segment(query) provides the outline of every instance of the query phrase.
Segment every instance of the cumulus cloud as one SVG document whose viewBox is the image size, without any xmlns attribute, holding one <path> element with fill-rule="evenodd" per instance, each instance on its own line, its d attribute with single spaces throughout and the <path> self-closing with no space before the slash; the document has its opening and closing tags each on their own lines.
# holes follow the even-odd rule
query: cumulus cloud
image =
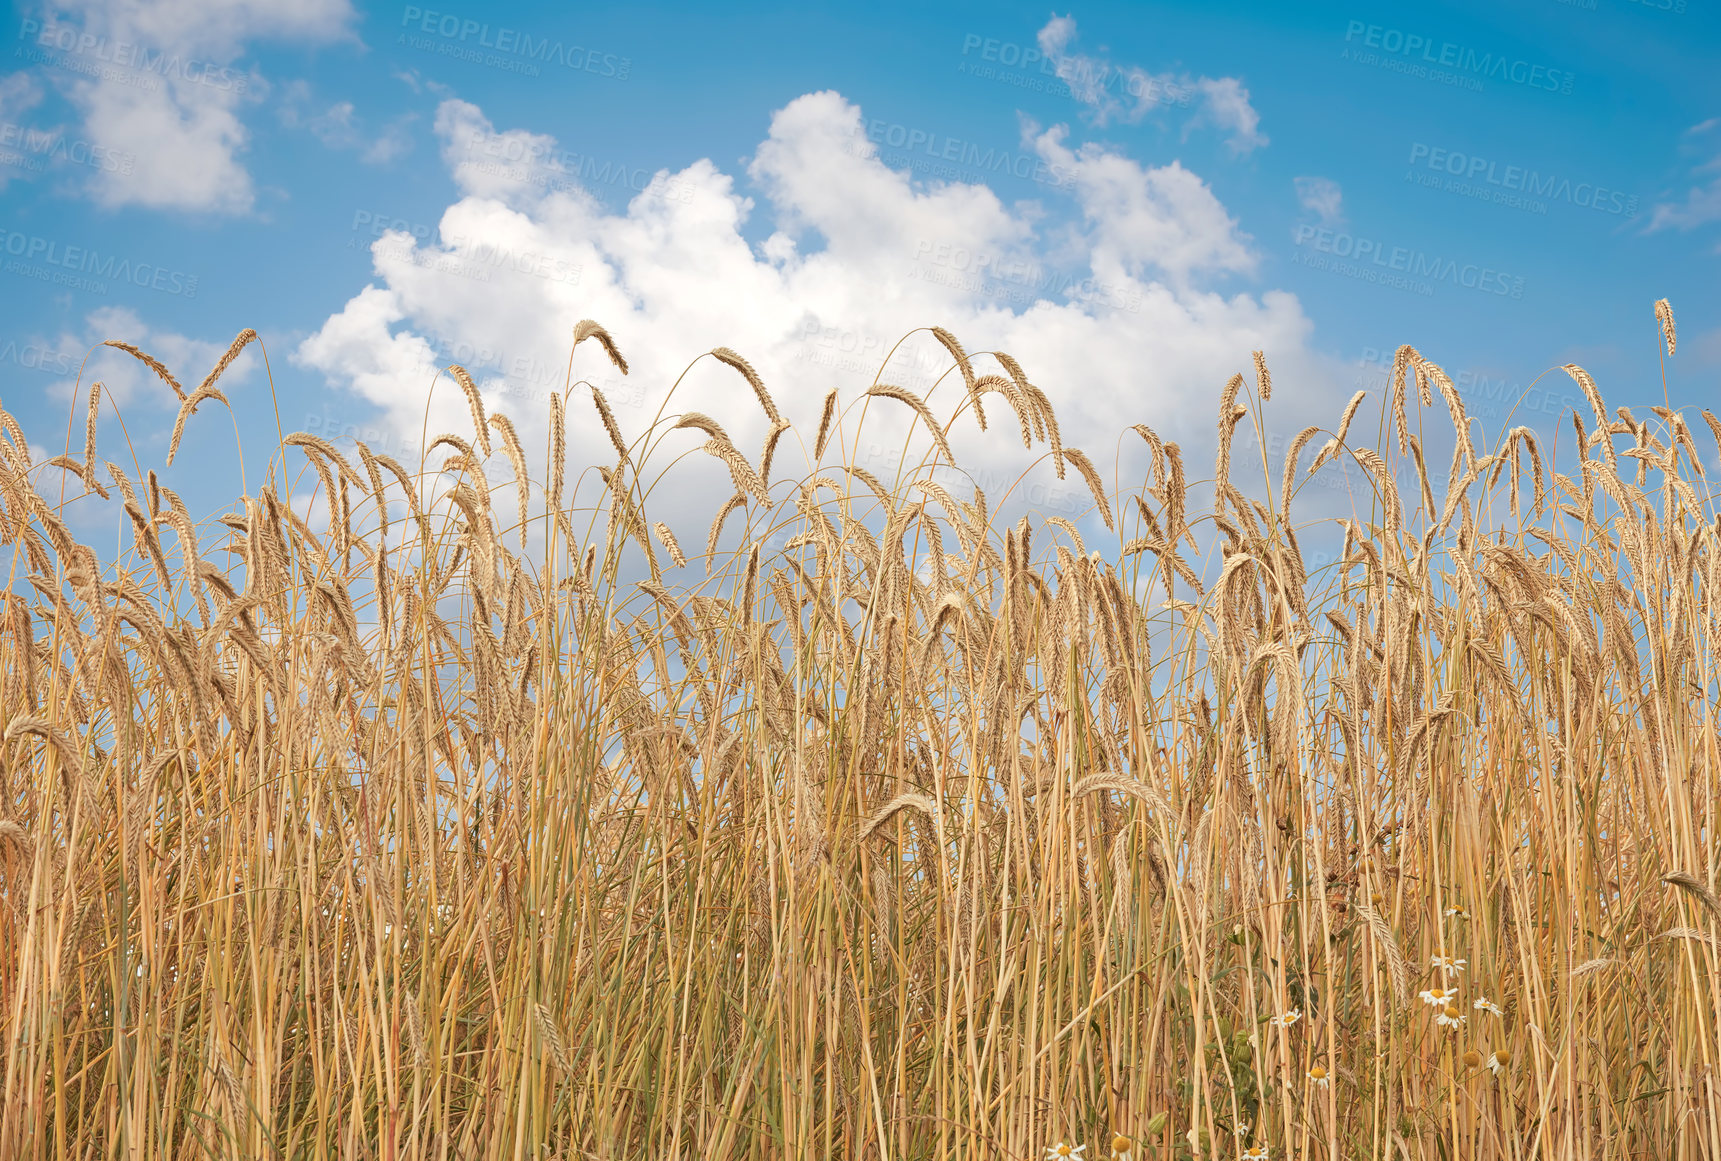
<svg viewBox="0 0 1721 1161">
<path fill-rule="evenodd" d="M 43 19 L 26 21 L 29 45 L 44 55 L 42 68 L 83 116 L 84 132 L 96 145 L 137 155 L 132 173 L 93 171 L 91 191 L 99 203 L 234 214 L 249 212 L 254 202 L 254 187 L 241 159 L 250 135 L 240 115 L 245 104 L 260 100 L 267 87 L 261 76 L 236 65 L 248 43 L 266 40 L 326 41 L 344 37 L 354 15 L 347 0 L 304 0 L 288 5 L 269 0 L 73 0 L 50 5 Z"/>
<path fill-rule="evenodd" d="M 957 411 L 963 383 L 928 327 L 946 326 L 973 352 L 1011 353 L 1054 404 L 1063 437 L 1133 488 L 1145 462 L 1134 438 L 1120 449 L 1119 432 L 1144 421 L 1192 450 L 1209 447 L 1220 388 L 1257 347 L 1269 352 L 1283 425 L 1294 434 L 1310 411 L 1336 412 L 1335 366 L 1307 350 L 1310 322 L 1290 293 L 1220 294 L 1210 280 L 1252 275 L 1257 261 L 1247 239 L 1200 177 L 1176 163 L 1151 168 L 1092 144 L 1071 145 L 1066 128 L 1028 129 L 1032 148 L 1073 175 L 1057 205 L 1006 204 L 984 184 L 922 183 L 881 163 L 862 132 L 861 110 L 832 91 L 803 95 L 777 111 L 746 172 L 758 202 L 709 160 L 626 180 L 638 189 L 619 212 L 594 195 L 595 174 L 551 137 L 519 128 L 498 130 L 474 104 L 445 100 L 434 122 L 461 196 L 442 213 L 435 239 L 389 233 L 372 245 L 374 279 L 297 348 L 295 361 L 318 372 L 350 403 L 335 420 L 387 429 L 402 447 L 436 431 L 468 432 L 467 404 L 441 369 L 458 360 L 474 374 L 487 407 L 511 414 L 542 470 L 550 391 L 564 391 L 571 326 L 595 318 L 615 336 L 632 368 L 624 378 L 591 342 L 573 354 L 568 479 L 616 459 L 582 380 L 603 390 L 627 439 L 639 437 L 658 416 L 697 410 L 717 417 L 744 452 L 757 460 L 769 421 L 740 376 L 702 353 L 727 345 L 752 361 L 781 409 L 810 442 L 828 388 L 847 406 L 877 378 L 918 392 L 943 420 Z M 1093 503 L 1075 470 L 1057 481 L 1040 444 L 1024 452 L 1006 401 L 989 395 L 986 434 L 966 415 L 950 429 L 957 458 L 1002 514 L 1023 503 L 1078 519 Z M 665 435 L 654 464 L 693 452 L 674 472 L 686 485 L 654 493 L 654 507 L 688 543 L 702 544 L 703 522 L 731 489 L 725 469 L 697 451 L 704 436 L 686 430 Z M 859 462 L 888 480 L 906 449 L 911 468 L 928 442 L 901 403 L 872 399 L 861 434 L 844 433 Z M 774 479 L 800 477 L 804 450 L 784 442 L 775 453 Z M 1002 492 L 1024 469 L 1028 478 L 1010 503 Z M 1000 369 L 978 353 L 979 374 Z"/>
<path fill-rule="evenodd" d="M 1226 133 L 1227 146 L 1234 154 L 1243 155 L 1268 144 L 1268 138 L 1259 131 L 1259 114 L 1251 104 L 1248 91 L 1236 77 L 1195 77 L 1188 73 L 1155 73 L 1136 65 L 1116 65 L 1105 57 L 1071 51 L 1078 32 L 1073 16 L 1053 16 L 1037 35 L 1037 43 L 1045 59 L 1054 63 L 1057 76 L 1069 86 L 1073 97 L 1093 109 L 1092 122 L 1099 127 L 1111 121 L 1138 122 L 1159 106 L 1174 106 L 1196 109 L 1195 117 L 1185 126 L 1185 138 L 1193 127 L 1207 122 Z"/>
<path fill-rule="evenodd" d="M 1315 214 L 1323 225 L 1335 226 L 1343 223 L 1342 189 L 1338 183 L 1327 178 L 1315 176 L 1299 176 L 1293 180 L 1299 203 L 1305 211 Z"/>
</svg>

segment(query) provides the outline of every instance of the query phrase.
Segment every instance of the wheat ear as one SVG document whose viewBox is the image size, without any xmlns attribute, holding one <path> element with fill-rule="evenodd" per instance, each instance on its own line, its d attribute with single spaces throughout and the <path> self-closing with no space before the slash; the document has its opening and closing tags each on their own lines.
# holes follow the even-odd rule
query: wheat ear
<svg viewBox="0 0 1721 1161">
<path fill-rule="evenodd" d="M 599 412 L 606 430 L 624 465 L 630 464 L 627 448 L 623 441 L 612 412 L 603 394 L 594 384 L 590 388 L 594 402 Z"/>
<path fill-rule="evenodd" d="M 624 375 L 628 373 L 628 365 L 612 338 L 605 328 L 590 319 L 578 322 L 573 333 L 572 348 L 577 348 L 580 343 L 589 337 L 598 339 L 612 362 Z"/>
<path fill-rule="evenodd" d="M 970 361 L 962 345 L 951 332 L 941 327 L 934 327 L 931 332 L 955 359 L 963 379 L 969 397 L 974 406 L 977 422 L 982 431 L 987 431 L 987 422 L 980 401 L 980 396 L 976 386 L 977 381 Z"/>
<path fill-rule="evenodd" d="M 153 357 L 132 344 L 109 339 L 103 344 L 126 352 L 145 364 L 156 374 L 158 378 L 171 388 L 180 400 L 184 399 L 186 393 L 168 368 Z"/>
<path fill-rule="evenodd" d="M 258 334 L 254 329 L 246 328 L 238 334 L 215 366 L 199 385 L 198 392 L 212 389 L 213 385 L 250 342 L 258 339 Z"/>
<path fill-rule="evenodd" d="M 487 457 L 493 450 L 486 425 L 486 416 L 481 397 L 476 385 L 467 369 L 457 363 L 449 365 L 447 370 L 460 386 L 469 406 L 469 410 L 476 434 L 477 443 Z"/>
<path fill-rule="evenodd" d="M 774 423 L 780 422 L 781 418 L 773 401 L 756 371 L 746 359 L 728 347 L 719 347 L 710 352 L 713 356 L 741 373 L 755 393 L 768 418 Z"/>
<path fill-rule="evenodd" d="M 831 431 L 831 424 L 834 414 L 838 393 L 836 389 L 832 389 L 827 393 L 824 403 L 814 451 L 814 457 L 815 461 L 821 458 L 828 438 Z"/>
<path fill-rule="evenodd" d="M 1674 355 L 1676 347 L 1676 333 L 1674 319 L 1669 301 L 1664 298 L 1657 301 L 1655 305 L 1655 311 L 1665 342 L 1666 352 L 1669 357 Z"/>
<path fill-rule="evenodd" d="M 869 388 L 868 395 L 889 398 L 905 403 L 914 409 L 927 426 L 946 462 L 954 463 L 954 457 L 946 439 L 945 434 L 927 406 L 917 395 L 907 389 L 883 384 Z"/>
</svg>

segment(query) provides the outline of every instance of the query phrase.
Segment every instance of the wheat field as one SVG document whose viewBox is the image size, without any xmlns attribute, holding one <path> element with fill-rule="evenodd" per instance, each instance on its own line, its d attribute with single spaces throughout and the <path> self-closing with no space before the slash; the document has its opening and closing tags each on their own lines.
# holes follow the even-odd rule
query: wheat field
<svg viewBox="0 0 1721 1161">
<path fill-rule="evenodd" d="M 16 421 L 1 412 L 0 487 L 12 577 L 0 623 L 0 1158 L 471 1159 L 1192 1158 L 1721 1158 L 1721 902 L 1716 898 L 1721 525 L 1696 439 L 1721 441 L 1715 416 L 1607 409 L 1590 375 L 1567 364 L 1594 414 L 1561 417 L 1558 439 L 1519 426 L 1482 442 L 1449 376 L 1406 345 L 1366 441 L 1352 432 L 1361 393 L 1334 428 L 1302 431 L 1279 473 L 1233 470 L 1235 432 L 1272 412 L 1266 356 L 1222 387 L 1212 478 L 1146 425 L 1122 433 L 1151 465 L 1148 479 L 1110 491 L 1092 458 L 1063 442 L 1048 399 L 1016 360 L 932 331 L 950 356 L 943 407 L 883 382 L 798 430 L 744 357 L 723 347 L 741 408 L 762 408 L 771 435 L 752 456 L 702 413 L 663 413 L 647 432 L 624 432 L 596 387 L 555 396 L 546 447 L 529 449 L 457 366 L 441 385 L 467 395 L 473 429 L 435 440 L 440 469 L 298 433 L 274 449 L 281 479 L 202 527 L 152 469 L 137 479 L 95 453 L 100 384 L 91 387 L 83 453 L 50 461 L 82 489 L 122 500 L 130 552 L 110 562 L 73 538 Z M 934 477 L 956 424 L 1023 444 L 1094 497 L 1086 531 L 1055 515 L 995 528 L 998 497 L 954 494 Z M 709 528 L 674 528 L 653 514 L 651 461 L 674 433 L 725 467 L 736 491 Z M 914 422 L 931 453 L 884 481 L 853 456 L 867 415 Z M 615 453 L 599 503 L 576 507 L 563 477 L 569 424 L 602 425 Z M 1367 480 L 1349 516 L 1294 521 L 1298 488 L 1340 460 Z M 128 344 L 181 402 L 168 461 L 250 330 L 196 390 Z M 587 321 L 572 336 L 580 365 L 628 367 L 615 338 Z M 1427 407 L 1454 450 L 1444 486 L 1422 439 Z M 1342 548 L 1322 567 L 1302 553 L 1319 536 Z M 1672 312 L 1656 304 L 1665 359 L 1675 352 Z M 799 479 L 780 475 L 791 447 L 814 467 Z M 315 489 L 323 535 L 296 508 Z"/>
</svg>

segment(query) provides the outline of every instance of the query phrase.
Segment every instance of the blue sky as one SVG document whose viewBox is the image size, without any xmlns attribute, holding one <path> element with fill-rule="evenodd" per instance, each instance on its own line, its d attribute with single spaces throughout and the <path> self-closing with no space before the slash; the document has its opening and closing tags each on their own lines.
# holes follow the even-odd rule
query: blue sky
<svg viewBox="0 0 1721 1161">
<path fill-rule="evenodd" d="M 1721 92 L 1717 17 L 1693 0 L 1394 5 L 853 5 L 447 5 L 89 0 L 13 10 L 0 84 L 0 395 L 43 457 L 82 449 L 83 399 L 96 378 L 112 390 L 125 427 L 104 407 L 97 456 L 156 471 L 202 517 L 257 489 L 276 430 L 359 435 L 413 467 L 426 430 L 471 435 L 464 402 L 437 368 L 463 361 L 540 458 L 551 390 L 563 390 L 571 327 L 588 316 L 610 327 L 634 368 L 624 380 L 587 344 L 574 373 L 601 385 L 630 439 L 648 426 L 675 378 L 706 350 L 728 344 L 755 362 L 790 418 L 813 427 L 826 389 L 859 396 L 890 346 L 915 327 L 947 326 L 973 350 L 1008 350 L 1052 399 L 1071 441 L 1134 488 L 1144 461 L 1118 434 L 1143 421 L 1210 458 L 1219 389 L 1263 347 L 1277 386 L 1263 426 L 1269 453 L 1307 423 L 1331 424 L 1355 389 L 1379 390 L 1394 347 L 1408 341 L 1452 374 L 1490 437 L 1505 433 L 1510 402 L 1534 390 L 1512 422 L 1569 435 L 1562 411 L 1582 398 L 1560 363 L 1589 368 L 1612 405 L 1661 403 L 1710 408 L 1721 344 L 1712 288 L 1721 246 Z M 234 416 L 211 403 L 192 417 L 173 468 L 163 467 L 178 400 L 105 338 L 138 343 L 194 387 L 243 327 L 263 337 L 222 379 Z M 768 428 L 740 377 L 704 359 L 669 405 L 713 414 L 751 452 Z M 570 477 L 613 458 L 587 395 L 570 400 Z M 924 331 L 901 350 L 884 378 L 924 392 L 948 365 Z M 1012 476 L 1034 457 L 994 429 L 957 445 L 994 480 Z M 859 452 L 888 467 L 902 436 L 901 414 L 873 411 Z M 93 537 L 124 522 L 117 506 L 90 497 L 72 506 L 74 530 Z M 1678 356 L 1661 359 L 1652 302 L 1667 296 L 1679 322 Z M 1088 498 L 1042 472 L 1043 508 L 1078 515 Z M 713 493 L 693 486 L 661 498 L 691 522 Z M 251 452 L 242 486 L 234 434 Z"/>
</svg>

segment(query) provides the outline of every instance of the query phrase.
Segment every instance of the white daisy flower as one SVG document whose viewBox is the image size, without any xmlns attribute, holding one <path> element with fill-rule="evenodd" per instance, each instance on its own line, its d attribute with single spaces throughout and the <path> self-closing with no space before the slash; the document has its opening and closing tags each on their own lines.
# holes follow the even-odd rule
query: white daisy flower
<svg viewBox="0 0 1721 1161">
<path fill-rule="evenodd" d="M 1463 903 L 1458 903 L 1444 911 L 1446 917 L 1466 920 L 1470 918 L 1470 913 Z"/>
<path fill-rule="evenodd" d="M 1455 1004 L 1448 1004 L 1436 1016 L 1436 1021 L 1438 1025 L 1450 1027 L 1455 1029 L 1462 1025 L 1467 1018 L 1463 1015 Z"/>
<path fill-rule="evenodd" d="M 1449 956 L 1435 955 L 1430 958 L 1430 968 L 1440 968 L 1444 975 L 1449 978 L 1453 975 L 1464 971 L 1467 961 L 1461 958 L 1455 959 Z"/>
<path fill-rule="evenodd" d="M 1431 1006 L 1443 1008 L 1455 1002 L 1458 993 L 1456 988 L 1450 989 L 1431 989 L 1419 993 L 1419 998 Z"/>
<path fill-rule="evenodd" d="M 1086 1148 L 1085 1144 L 1073 1147 L 1061 1141 L 1048 1149 L 1048 1158 L 1066 1158 L 1077 1156 Z"/>
<path fill-rule="evenodd" d="M 1316 1064 L 1307 1071 L 1308 1079 L 1315 1085 L 1322 1088 L 1329 1087 L 1330 1079 L 1325 1068 Z"/>
<path fill-rule="evenodd" d="M 1489 1069 L 1497 1076 L 1503 1074 L 1510 1061 L 1510 1052 L 1505 1050 L 1498 1050 L 1491 1055 L 1487 1062 Z"/>
<path fill-rule="evenodd" d="M 1287 1028 L 1295 1024 L 1301 1017 L 1300 1008 L 1293 1008 L 1285 1013 L 1271 1017 L 1269 1023 L 1275 1027 Z"/>
<path fill-rule="evenodd" d="M 1267 1161 L 1270 1155 L 1268 1148 L 1264 1145 L 1255 1145 L 1243 1151 L 1240 1155 L 1241 1161 Z"/>
<path fill-rule="evenodd" d="M 1475 1010 L 1484 1010 L 1500 1017 L 1503 1013 L 1500 1007 L 1485 997 L 1480 997 L 1472 1003 Z"/>
</svg>

